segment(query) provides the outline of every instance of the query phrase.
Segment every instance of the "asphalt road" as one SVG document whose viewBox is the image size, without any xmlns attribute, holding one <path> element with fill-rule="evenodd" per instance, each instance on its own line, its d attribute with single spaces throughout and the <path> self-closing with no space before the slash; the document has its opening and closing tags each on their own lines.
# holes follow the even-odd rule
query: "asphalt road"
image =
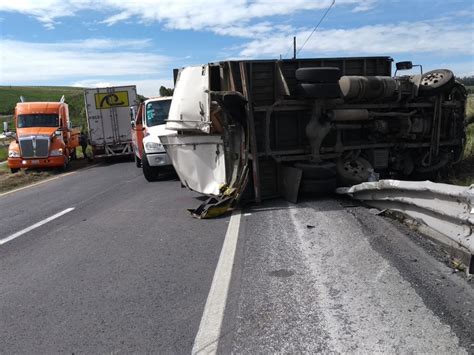
<svg viewBox="0 0 474 355">
<path fill-rule="evenodd" d="M 270 352 L 297 353 L 407 353 L 451 354 L 474 353 L 474 286 L 464 276 L 454 272 L 443 260 L 442 247 L 430 242 L 389 219 L 375 215 L 365 208 L 354 206 L 351 201 L 330 199 L 301 202 L 296 206 L 280 200 L 269 202 L 262 206 L 244 211 L 232 281 L 219 348 L 222 353 L 266 353 Z"/>
<path fill-rule="evenodd" d="M 206 334 L 203 320 L 220 268 L 222 243 L 229 238 L 229 216 L 213 220 L 197 220 L 190 217 L 186 209 L 196 207 L 201 201 L 196 194 L 180 187 L 179 182 L 172 179 L 148 184 L 132 162 L 92 167 L 31 188 L 0 196 L 0 240 L 69 208 L 73 210 L 0 246 L 0 353 L 117 353 L 190 353 L 197 334 Z M 242 210 L 237 232 L 235 259 L 231 260 L 228 292 L 215 292 L 225 305 L 218 338 L 213 341 L 220 353 L 317 352 L 356 353 L 474 353 L 474 286 L 446 265 L 441 247 L 427 241 L 394 222 L 341 200 L 323 199 L 293 205 L 279 199 Z"/>
<path fill-rule="evenodd" d="M 0 353 L 50 353 L 61 352 L 74 353 L 157 352 L 190 353 L 226 230 L 228 218 L 202 221 L 191 218 L 186 210 L 200 203 L 196 194 L 180 187 L 179 182 L 173 179 L 149 184 L 133 163 L 119 163 L 91 168 L 30 188 L 0 197 L 0 239 L 68 208 L 76 208 L 72 212 L 0 246 Z"/>
</svg>

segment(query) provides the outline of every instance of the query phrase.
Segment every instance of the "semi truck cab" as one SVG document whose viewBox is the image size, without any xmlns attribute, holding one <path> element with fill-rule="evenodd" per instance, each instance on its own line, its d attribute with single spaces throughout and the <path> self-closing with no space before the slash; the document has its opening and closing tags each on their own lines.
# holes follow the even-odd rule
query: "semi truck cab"
<svg viewBox="0 0 474 355">
<path fill-rule="evenodd" d="M 16 129 L 16 133 L 6 132 L 16 139 L 10 143 L 7 164 L 13 174 L 22 168 L 65 168 L 79 143 L 79 129 L 72 129 L 70 124 L 68 106 L 64 101 L 64 97 L 58 102 L 18 102 L 15 108 L 14 121 Z"/>
</svg>

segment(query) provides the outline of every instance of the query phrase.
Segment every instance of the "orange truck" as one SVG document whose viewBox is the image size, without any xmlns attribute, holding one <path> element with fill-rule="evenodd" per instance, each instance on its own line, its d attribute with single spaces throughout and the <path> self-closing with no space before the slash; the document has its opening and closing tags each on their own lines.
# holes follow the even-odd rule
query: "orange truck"
<svg viewBox="0 0 474 355">
<path fill-rule="evenodd" d="M 21 168 L 66 168 L 70 161 L 75 156 L 75 149 L 79 144 L 80 129 L 76 128 L 71 128 L 71 123 L 69 117 L 68 105 L 64 102 L 64 95 L 59 102 L 24 102 L 23 96 L 15 107 L 14 120 L 16 133 L 8 131 L 8 127 L 4 125 L 5 135 L 15 139 L 9 145 L 7 164 L 12 173 L 18 172 Z"/>
</svg>

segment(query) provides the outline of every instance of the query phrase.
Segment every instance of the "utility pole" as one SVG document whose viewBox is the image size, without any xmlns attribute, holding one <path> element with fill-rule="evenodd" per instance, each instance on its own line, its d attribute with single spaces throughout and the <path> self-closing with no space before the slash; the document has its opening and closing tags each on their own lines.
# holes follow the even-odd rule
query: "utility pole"
<svg viewBox="0 0 474 355">
<path fill-rule="evenodd" d="M 293 39 L 293 47 L 294 51 L 292 52 L 294 52 L 293 59 L 296 60 L 296 36 L 294 36 Z"/>
</svg>

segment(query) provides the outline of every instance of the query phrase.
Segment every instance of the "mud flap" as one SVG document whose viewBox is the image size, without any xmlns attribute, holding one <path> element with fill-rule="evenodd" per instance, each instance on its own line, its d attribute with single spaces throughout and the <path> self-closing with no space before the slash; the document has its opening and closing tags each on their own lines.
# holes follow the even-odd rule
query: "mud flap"
<svg viewBox="0 0 474 355">
<path fill-rule="evenodd" d="M 282 165 L 279 165 L 279 173 L 278 186 L 279 192 L 282 196 L 286 200 L 293 203 L 297 203 L 299 189 L 301 181 L 302 175 L 302 170 L 295 168 Z"/>
</svg>

